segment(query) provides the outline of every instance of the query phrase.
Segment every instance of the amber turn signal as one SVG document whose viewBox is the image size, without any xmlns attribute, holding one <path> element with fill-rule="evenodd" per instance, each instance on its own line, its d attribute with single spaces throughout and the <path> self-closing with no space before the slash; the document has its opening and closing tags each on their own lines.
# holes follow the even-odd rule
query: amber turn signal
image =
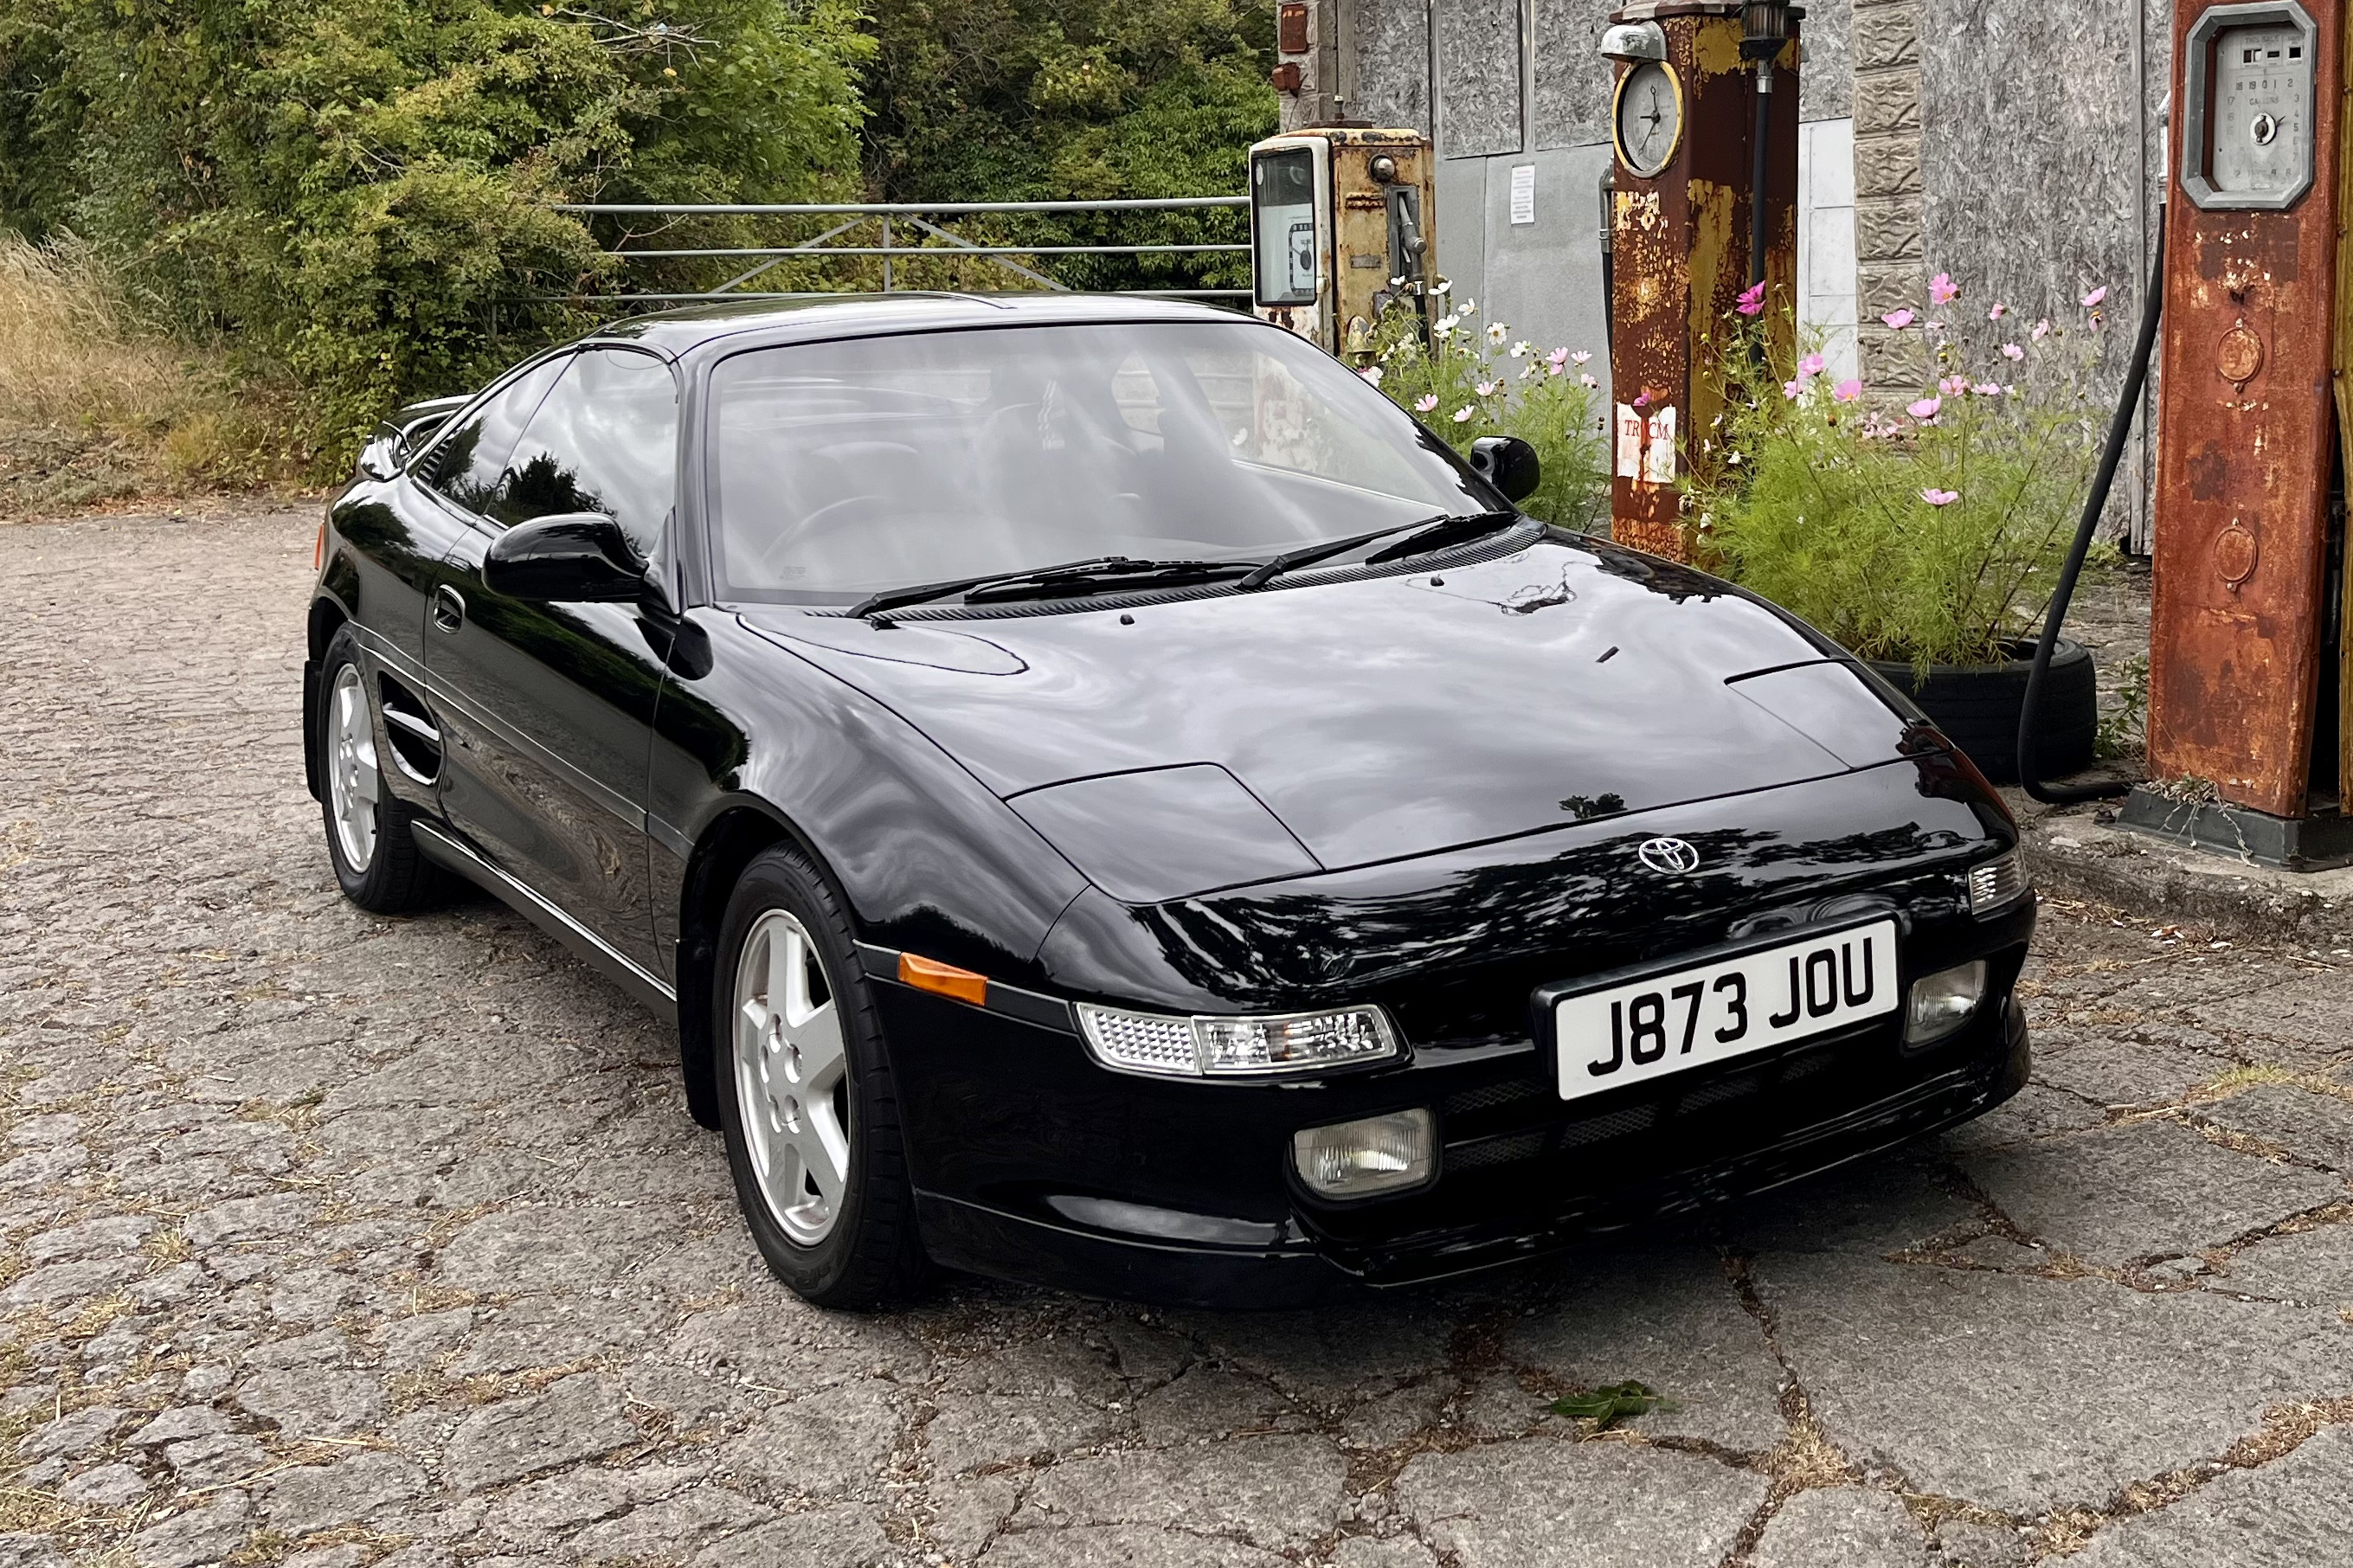
<svg viewBox="0 0 2353 1568">
<path fill-rule="evenodd" d="M 947 996 L 976 1005 L 985 1005 L 987 985 L 987 976 L 949 964 L 902 952 L 898 962 L 898 979 L 911 987 Z"/>
</svg>

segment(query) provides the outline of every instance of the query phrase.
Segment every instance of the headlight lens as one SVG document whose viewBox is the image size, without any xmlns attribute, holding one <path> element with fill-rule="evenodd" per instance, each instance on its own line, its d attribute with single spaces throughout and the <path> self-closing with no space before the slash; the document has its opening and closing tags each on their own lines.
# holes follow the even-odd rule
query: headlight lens
<svg viewBox="0 0 2353 1568">
<path fill-rule="evenodd" d="M 1364 1120 L 1301 1131 L 1293 1138 L 1294 1164 L 1303 1183 L 1319 1195 L 1335 1198 L 1361 1197 L 1422 1185 L 1430 1178 L 1434 1164 L 1434 1119 L 1428 1109 L 1417 1109 Z"/>
<path fill-rule="evenodd" d="M 2015 848 L 1970 870 L 1968 877 L 1971 914 L 1981 916 L 1997 910 L 2017 900 L 2030 889 L 2021 852 Z"/>
<path fill-rule="evenodd" d="M 1910 991 L 1905 1036 L 1906 1046 L 1924 1046 L 1950 1036 L 1968 1022 L 1984 998 L 1989 965 L 1981 959 L 1916 980 Z"/>
<path fill-rule="evenodd" d="M 1124 1011 L 1081 1004 L 1076 1008 L 1084 1038 L 1097 1058 L 1114 1068 L 1176 1077 L 1250 1076 L 1311 1072 L 1400 1056 L 1397 1033 L 1380 1007 L 1362 1006 L 1301 1014 L 1250 1017 L 1207 1016 L 1186 1018 Z"/>
</svg>

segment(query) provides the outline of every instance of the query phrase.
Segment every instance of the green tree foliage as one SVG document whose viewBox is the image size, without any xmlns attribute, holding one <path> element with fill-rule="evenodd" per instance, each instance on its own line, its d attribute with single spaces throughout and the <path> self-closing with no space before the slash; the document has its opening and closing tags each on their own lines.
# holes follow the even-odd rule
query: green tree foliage
<svg viewBox="0 0 2353 1568">
<path fill-rule="evenodd" d="M 12 0 L 0 28 L 0 219 L 34 235 L 70 226 L 102 247 L 184 325 L 227 328 L 293 369 L 313 391 L 322 447 L 340 456 L 388 405 L 463 385 L 577 321 L 554 297 L 580 287 L 609 267 L 584 223 L 550 209 L 557 200 L 808 200 L 855 189 L 860 111 L 856 73 L 873 50 L 850 0 L 701 0 L 690 13 L 667 0 L 617 5 L 612 11 L 466 0 Z"/>
<path fill-rule="evenodd" d="M 1241 195 L 1246 188 L 1246 149 L 1276 130 L 1277 97 L 1268 83 L 1275 27 L 1271 0 L 874 0 L 871 26 L 879 48 L 866 73 L 865 164 L 869 187 L 882 200 L 1044 199 Z M 1214 209 L 1196 214 L 1012 220 L 958 225 L 959 232 L 1034 243 L 1233 242 L 1244 237 L 1240 215 Z M 1056 262 L 1054 275 L 1079 287 L 1246 285 L 1248 257 L 1071 258 Z"/>
</svg>

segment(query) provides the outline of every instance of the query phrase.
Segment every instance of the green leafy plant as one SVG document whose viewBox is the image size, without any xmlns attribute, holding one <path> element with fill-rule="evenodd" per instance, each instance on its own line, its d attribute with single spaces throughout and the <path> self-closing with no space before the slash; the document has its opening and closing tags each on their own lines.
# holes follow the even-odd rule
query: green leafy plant
<svg viewBox="0 0 2353 1568">
<path fill-rule="evenodd" d="M 1669 1404 L 1662 1396 L 1639 1382 L 1630 1381 L 1555 1399 L 1548 1407 L 1555 1414 L 1596 1423 L 1598 1430 L 1607 1429 L 1620 1420 L 1641 1416 Z"/>
<path fill-rule="evenodd" d="M 2099 721 L 2095 737 L 2095 754 L 2106 760 L 2136 754 L 2145 746 L 2150 673 L 2149 659 L 2145 654 L 2130 657 L 2121 668 L 2122 679 L 2115 697 L 2114 705 Z"/>
<path fill-rule="evenodd" d="M 326 468 L 337 468 L 385 408 L 412 395 L 465 390 L 524 352 L 588 324 L 563 300 L 610 269 L 586 222 L 552 208 L 562 201 L 791 201 L 856 193 L 860 108 L 855 73 L 871 49 L 852 0 L 632 0 L 617 5 L 463 0 L 11 0 L 0 30 L 0 216 L 34 237 L 70 226 L 187 338 L 229 332 L 248 357 L 290 368 L 301 380 Z"/>
<path fill-rule="evenodd" d="M 1541 486 L 1520 504 L 1530 515 L 1563 527 L 1588 532 L 1606 513 L 1609 491 L 1599 420 L 1593 405 L 1598 381 L 1584 369 L 1592 355 L 1564 347 L 1543 353 L 1526 341 L 1514 341 L 1504 322 L 1477 323 L 1475 301 L 1452 302 L 1451 287 L 1441 280 L 1428 296 L 1430 320 L 1425 339 L 1421 304 L 1407 295 L 1385 309 L 1371 333 L 1364 375 L 1455 449 L 1467 454 L 1478 437 L 1495 435 L 1518 436 L 1535 448 L 1541 463 Z"/>
<path fill-rule="evenodd" d="M 1801 616 L 1860 656 L 1928 665 L 1992 663 L 2010 658 L 2049 603 L 2095 460 L 2102 416 L 2092 397 L 2105 290 L 2084 297 L 2084 320 L 2075 331 L 2045 321 L 2023 327 L 2006 305 L 1964 313 L 1958 287 L 1942 273 L 1931 284 L 1932 307 L 1956 320 L 1924 323 L 1908 309 L 1885 316 L 1892 330 L 1926 334 L 1936 384 L 1893 395 L 1831 376 L 1819 352 L 1778 363 L 1754 316 L 1732 321 L 1723 418 L 1689 440 L 1686 506 L 1698 521 L 1698 551 L 1711 566 Z M 1957 318 L 1978 314 L 1982 328 L 1965 333 Z"/>
</svg>

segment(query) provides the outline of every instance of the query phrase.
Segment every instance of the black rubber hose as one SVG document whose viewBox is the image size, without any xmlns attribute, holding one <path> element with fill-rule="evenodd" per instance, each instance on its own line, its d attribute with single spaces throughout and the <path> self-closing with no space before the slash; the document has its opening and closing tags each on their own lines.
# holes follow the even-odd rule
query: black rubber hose
<svg viewBox="0 0 2353 1568">
<path fill-rule="evenodd" d="M 1772 61 L 1765 60 L 1757 66 L 1752 163 L 1751 289 L 1766 281 L 1768 255 L 1768 210 L 1767 193 L 1770 167 L 1770 143 L 1772 104 Z"/>
<path fill-rule="evenodd" d="M 2128 795 L 2132 784 L 2114 781 L 2082 786 L 2052 786 L 2042 783 L 2034 762 L 2035 721 L 2056 643 L 2105 505 L 2133 424 L 2144 395 L 2161 317 L 2165 266 L 2166 207 L 2160 203 L 2156 231 L 2156 254 L 2130 368 L 2073 543 L 2051 601 L 2024 695 L 2016 752 L 2021 781 L 2027 794 L 2040 803 L 2062 805 Z"/>
</svg>

